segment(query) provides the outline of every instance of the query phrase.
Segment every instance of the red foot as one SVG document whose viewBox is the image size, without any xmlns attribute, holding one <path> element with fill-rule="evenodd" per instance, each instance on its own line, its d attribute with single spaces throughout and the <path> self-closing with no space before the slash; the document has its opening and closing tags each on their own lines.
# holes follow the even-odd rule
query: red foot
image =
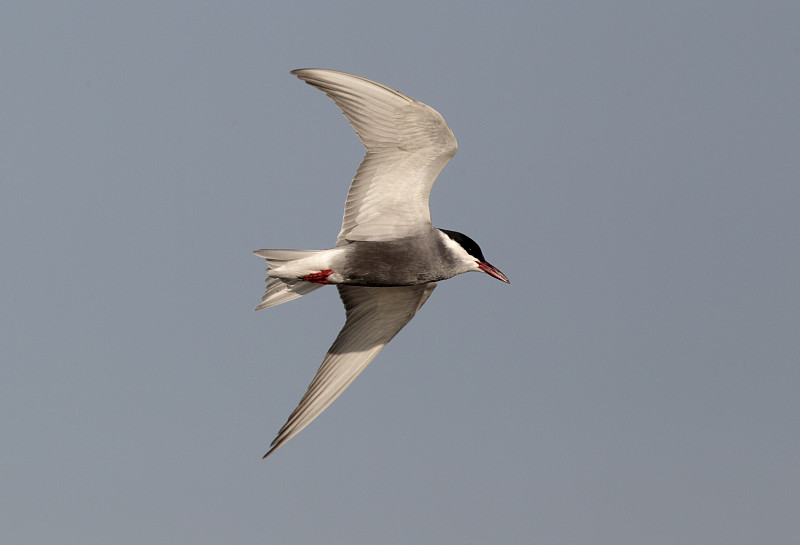
<svg viewBox="0 0 800 545">
<path fill-rule="evenodd" d="M 313 273 L 305 276 L 302 279 L 309 282 L 324 284 L 331 284 L 326 278 L 334 272 L 328 268 L 328 270 L 324 270 L 317 273 Z"/>
</svg>

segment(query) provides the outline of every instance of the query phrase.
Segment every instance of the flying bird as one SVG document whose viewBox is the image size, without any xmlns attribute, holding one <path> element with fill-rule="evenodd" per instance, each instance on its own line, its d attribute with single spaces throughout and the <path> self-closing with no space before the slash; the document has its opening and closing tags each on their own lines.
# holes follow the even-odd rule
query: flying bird
<svg viewBox="0 0 800 545">
<path fill-rule="evenodd" d="M 356 132 L 367 151 L 351 183 L 347 197 L 341 230 L 334 248 L 322 250 L 263 249 L 252 252 L 267 261 L 266 293 L 256 311 L 298 298 L 328 284 L 336 285 L 346 312 L 346 322 L 324 358 L 308 389 L 271 444 L 265 458 L 302 430 L 334 401 L 413 317 L 430 296 L 438 282 L 469 271 L 480 271 L 509 284 L 508 278 L 485 259 L 477 243 L 462 233 L 433 227 L 430 216 L 429 195 L 437 176 L 457 151 L 456 139 L 441 115 L 432 108 L 380 83 L 356 75 L 325 69 L 300 69 L 290 73 L 322 91 L 335 102 Z"/>
</svg>

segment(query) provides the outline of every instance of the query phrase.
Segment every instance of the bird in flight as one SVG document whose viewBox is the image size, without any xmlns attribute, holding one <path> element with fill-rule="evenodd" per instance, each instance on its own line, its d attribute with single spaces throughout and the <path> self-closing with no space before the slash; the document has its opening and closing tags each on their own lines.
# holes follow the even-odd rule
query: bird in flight
<svg viewBox="0 0 800 545">
<path fill-rule="evenodd" d="M 267 261 L 266 293 L 256 311 L 298 298 L 324 285 L 335 284 L 346 311 L 345 324 L 329 349 L 306 392 L 271 444 L 265 458 L 302 430 L 333 402 L 412 318 L 427 300 L 439 281 L 470 271 L 480 271 L 509 284 L 505 275 L 486 261 L 478 244 L 462 233 L 434 228 L 430 220 L 429 195 L 437 176 L 457 151 L 456 139 L 441 115 L 432 108 L 380 83 L 356 75 L 325 69 L 299 69 L 291 73 L 324 92 L 341 110 L 356 132 L 367 151 L 351 183 L 346 201 L 341 230 L 334 248 L 322 250 L 263 249 L 252 252 Z"/>
</svg>

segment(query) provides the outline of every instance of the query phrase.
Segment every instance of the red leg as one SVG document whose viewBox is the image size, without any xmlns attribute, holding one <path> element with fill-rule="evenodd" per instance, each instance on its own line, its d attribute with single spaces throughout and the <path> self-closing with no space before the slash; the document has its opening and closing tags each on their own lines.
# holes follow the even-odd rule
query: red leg
<svg viewBox="0 0 800 545">
<path fill-rule="evenodd" d="M 324 270 L 317 273 L 312 273 L 301 278 L 304 280 L 310 282 L 324 284 L 331 284 L 326 278 L 334 272 L 328 268 L 328 270 Z"/>
</svg>

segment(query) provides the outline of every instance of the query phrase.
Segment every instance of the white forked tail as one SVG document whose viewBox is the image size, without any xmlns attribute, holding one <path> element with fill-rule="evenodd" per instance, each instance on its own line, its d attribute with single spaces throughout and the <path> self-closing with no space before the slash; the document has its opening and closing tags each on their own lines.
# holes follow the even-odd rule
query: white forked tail
<svg viewBox="0 0 800 545">
<path fill-rule="evenodd" d="M 319 283 L 308 282 L 297 278 L 281 278 L 268 276 L 266 280 L 267 287 L 261 303 L 253 309 L 255 311 L 281 304 L 298 298 L 324 285 Z M 252 252 L 258 256 L 266 259 L 268 266 L 267 273 L 270 274 L 270 270 L 283 267 L 292 261 L 302 260 L 325 251 L 323 250 L 307 250 L 265 249 Z"/>
</svg>

